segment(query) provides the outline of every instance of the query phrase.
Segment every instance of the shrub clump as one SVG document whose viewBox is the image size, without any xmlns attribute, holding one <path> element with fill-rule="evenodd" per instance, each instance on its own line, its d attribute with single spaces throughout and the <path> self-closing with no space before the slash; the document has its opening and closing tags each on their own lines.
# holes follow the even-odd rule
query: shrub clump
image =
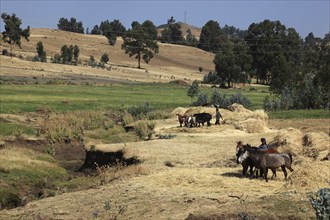
<svg viewBox="0 0 330 220">
<path fill-rule="evenodd" d="M 130 114 L 134 117 L 137 118 L 141 118 L 146 115 L 153 110 L 152 109 L 152 108 L 148 102 L 146 102 L 142 105 L 134 106 L 128 108 L 127 111 Z"/>
<path fill-rule="evenodd" d="M 226 108 L 231 105 L 235 103 L 243 105 L 246 108 L 250 108 L 252 105 L 251 101 L 240 93 L 237 93 L 232 95 L 228 97 L 225 93 L 222 96 L 218 90 L 214 90 L 212 94 L 210 101 L 209 102 L 207 94 L 202 94 L 204 93 L 199 94 L 196 101 L 192 103 L 192 106 L 200 106 L 211 105 L 215 105 L 221 108 Z"/>
<path fill-rule="evenodd" d="M 317 219 L 321 220 L 326 219 L 330 219 L 330 188 L 322 188 L 317 192 L 311 195 L 309 195 L 310 199 L 309 197 L 310 202 L 316 213 L 316 215 Z"/>
<path fill-rule="evenodd" d="M 172 134 L 160 134 L 159 137 L 159 139 L 172 139 L 176 137 L 176 135 Z"/>
<path fill-rule="evenodd" d="M 146 139 L 150 140 L 151 138 L 154 133 L 155 123 L 151 121 L 143 120 L 142 121 L 138 121 L 135 125 L 134 131 L 136 132 L 137 136 L 141 139 Z"/>
</svg>

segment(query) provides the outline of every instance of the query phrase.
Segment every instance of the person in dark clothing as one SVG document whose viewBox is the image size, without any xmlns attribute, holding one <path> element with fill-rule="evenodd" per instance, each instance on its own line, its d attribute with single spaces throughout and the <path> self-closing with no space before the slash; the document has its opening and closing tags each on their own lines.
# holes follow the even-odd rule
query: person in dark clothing
<svg viewBox="0 0 330 220">
<path fill-rule="evenodd" d="M 223 118 L 219 111 L 219 108 L 216 108 L 216 120 L 215 125 L 220 125 L 220 117 L 223 121 Z"/>
<path fill-rule="evenodd" d="M 261 144 L 258 148 L 258 150 L 262 150 L 270 148 L 269 147 L 267 143 L 265 138 L 261 138 Z"/>
</svg>

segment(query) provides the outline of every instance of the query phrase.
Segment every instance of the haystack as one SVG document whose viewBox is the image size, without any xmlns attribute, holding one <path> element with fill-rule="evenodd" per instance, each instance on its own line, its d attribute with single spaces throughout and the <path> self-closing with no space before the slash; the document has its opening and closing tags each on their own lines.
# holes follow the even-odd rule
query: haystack
<svg viewBox="0 0 330 220">
<path fill-rule="evenodd" d="M 302 145 L 302 140 L 303 136 L 302 132 L 298 129 L 290 128 L 286 129 L 281 129 L 274 138 L 269 144 L 272 147 L 277 147 L 279 152 L 289 152 L 293 154 L 294 155 L 302 155 L 303 148 Z"/>
<path fill-rule="evenodd" d="M 268 115 L 262 110 L 251 111 L 251 110 L 245 108 L 241 105 L 235 103 L 229 106 L 228 107 L 229 111 L 226 118 L 227 120 L 227 122 L 235 124 L 238 122 L 244 121 L 251 118 L 261 120 L 266 122 L 268 118 Z"/>
<path fill-rule="evenodd" d="M 238 129 L 244 131 L 248 133 L 259 133 L 266 132 L 268 128 L 267 129 L 266 121 L 259 119 L 250 118 L 243 121 L 237 122 L 235 125 L 235 129 Z"/>
<path fill-rule="evenodd" d="M 301 157 L 296 159 L 294 157 L 293 162 L 293 167 L 294 171 L 291 173 L 289 175 L 287 183 L 286 182 L 285 187 L 290 188 L 300 188 L 311 189 L 329 187 L 330 173 L 330 161 L 316 161 L 310 158 L 305 157 Z"/>
<path fill-rule="evenodd" d="M 235 103 L 227 107 L 227 109 L 233 112 L 248 113 L 252 113 L 252 111 L 245 108 L 244 107 L 244 106 L 240 104 Z"/>
<path fill-rule="evenodd" d="M 216 117 L 215 116 L 216 109 L 213 107 L 202 107 L 198 106 L 200 107 L 192 107 L 186 110 L 185 115 L 190 115 L 188 116 L 198 113 L 208 113 L 212 115 L 212 117 Z"/>
<path fill-rule="evenodd" d="M 322 160 L 326 158 L 328 158 L 329 154 L 330 146 L 330 137 L 326 134 L 323 132 L 309 132 L 311 133 L 306 133 L 303 137 L 303 151 L 304 155 L 315 158 L 315 159 Z"/>
<path fill-rule="evenodd" d="M 184 115 L 188 108 L 179 107 L 175 109 L 172 111 L 173 116 L 174 115 L 179 114 Z"/>
</svg>

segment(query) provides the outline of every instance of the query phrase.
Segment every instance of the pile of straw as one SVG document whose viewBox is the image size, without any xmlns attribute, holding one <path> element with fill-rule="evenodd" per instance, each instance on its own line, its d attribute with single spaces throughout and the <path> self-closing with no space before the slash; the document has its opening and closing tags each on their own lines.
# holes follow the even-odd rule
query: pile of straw
<svg viewBox="0 0 330 220">
<path fill-rule="evenodd" d="M 258 119 L 250 118 L 236 123 L 235 124 L 235 129 L 241 130 L 246 132 L 249 133 L 259 133 L 266 132 L 267 128 L 266 121 Z"/>
<path fill-rule="evenodd" d="M 330 161 L 316 161 L 310 158 L 304 157 L 298 158 L 293 158 L 293 166 L 294 171 L 289 174 L 288 180 L 285 185 L 285 187 L 290 188 L 300 188 L 311 189 L 329 187 L 330 175 L 329 168 L 330 170 Z"/>
<path fill-rule="evenodd" d="M 330 137 L 326 134 L 322 132 L 309 132 L 311 133 L 306 133 L 303 137 L 303 153 L 305 156 L 312 157 L 318 160 L 320 160 L 329 159 L 330 141 Z"/>
<path fill-rule="evenodd" d="M 302 155 L 313 158 L 319 160 L 326 160 L 330 159 L 330 145 L 329 147 L 330 140 L 329 136 L 323 132 L 312 132 L 304 134 L 298 129 L 288 128 L 290 129 L 281 129 L 278 133 L 270 143 L 271 147 L 277 147 L 280 152 L 290 152 L 296 155 Z"/>
<path fill-rule="evenodd" d="M 293 154 L 294 155 L 301 155 L 303 150 L 302 145 L 302 141 L 303 135 L 301 131 L 298 129 L 290 128 L 288 129 L 281 129 L 270 143 L 269 143 L 271 147 L 277 147 L 279 152 L 289 152 Z"/>
</svg>

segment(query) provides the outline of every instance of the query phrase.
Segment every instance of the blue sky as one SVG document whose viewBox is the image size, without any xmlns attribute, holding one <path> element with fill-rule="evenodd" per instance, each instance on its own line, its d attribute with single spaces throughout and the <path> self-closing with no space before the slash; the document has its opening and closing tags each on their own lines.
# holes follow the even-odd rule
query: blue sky
<svg viewBox="0 0 330 220">
<path fill-rule="evenodd" d="M 110 0 L 75 0 L 71 1 L 59 0 L 55 1 L 49 0 L 0 0 L 0 4 L 1 13 L 5 12 L 10 14 L 14 13 L 22 20 L 24 29 L 28 24 L 33 28 L 41 27 L 50 28 L 57 28 L 57 23 L 62 16 L 68 19 L 75 17 L 78 21 L 82 21 L 84 28 L 92 29 L 95 24 L 99 25 L 101 21 L 118 19 L 128 29 L 132 21 L 142 22 L 146 20 L 150 20 L 157 26 L 165 23 L 172 15 L 176 21 L 184 21 L 186 16 L 186 22 L 197 27 L 202 27 L 208 20 L 214 20 L 218 22 L 222 28 L 226 24 L 242 29 L 247 29 L 251 23 L 258 23 L 265 19 L 278 20 L 288 28 L 293 26 L 303 39 L 312 31 L 316 37 L 323 37 L 330 29 L 330 0 L 258 0 L 254 1 L 244 0 L 233 0 L 229 1 L 221 0 L 209 0 L 205 1 L 199 0 L 176 0 L 161 1 L 147 0 L 143 1 L 137 0 L 122 0 L 118 1 Z M 3 23 L 1 19 L 1 31 L 3 28 Z"/>
</svg>

